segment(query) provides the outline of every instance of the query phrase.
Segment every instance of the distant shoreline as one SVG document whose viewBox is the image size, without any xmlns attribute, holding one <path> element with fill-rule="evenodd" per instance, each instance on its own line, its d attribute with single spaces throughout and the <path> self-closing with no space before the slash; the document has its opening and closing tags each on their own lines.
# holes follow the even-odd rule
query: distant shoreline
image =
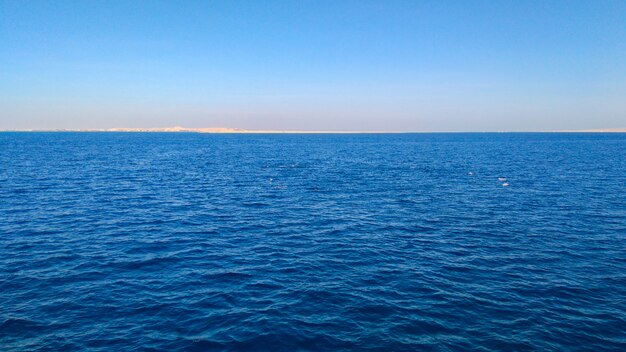
<svg viewBox="0 0 626 352">
<path fill-rule="evenodd" d="M 5 130 L 0 130 L 0 132 L 63 132 L 104 133 L 197 133 L 220 134 L 408 134 L 449 133 L 626 133 L 626 128 L 599 129 L 579 130 L 532 131 L 317 131 L 295 130 L 250 130 L 231 128 L 193 128 L 173 127 L 171 128 L 123 128 L 101 129 L 61 129 L 29 130 L 25 129 Z"/>
</svg>

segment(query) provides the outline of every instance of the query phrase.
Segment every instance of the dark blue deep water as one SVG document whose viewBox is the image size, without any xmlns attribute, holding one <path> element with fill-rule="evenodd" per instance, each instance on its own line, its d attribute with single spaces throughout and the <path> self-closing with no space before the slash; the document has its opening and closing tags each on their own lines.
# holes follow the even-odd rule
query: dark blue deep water
<svg viewBox="0 0 626 352">
<path fill-rule="evenodd" d="M 220 135 L 179 133 L 0 133 L 0 351 L 45 351 L 308 350 L 447 351 L 622 351 L 626 350 L 626 134 L 387 134 L 359 135 Z"/>
</svg>

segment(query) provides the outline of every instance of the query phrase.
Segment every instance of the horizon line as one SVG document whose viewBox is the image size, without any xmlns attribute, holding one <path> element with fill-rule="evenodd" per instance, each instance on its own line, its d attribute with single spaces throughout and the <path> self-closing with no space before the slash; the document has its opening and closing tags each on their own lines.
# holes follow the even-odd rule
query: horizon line
<svg viewBox="0 0 626 352">
<path fill-rule="evenodd" d="M 91 132 L 124 133 L 198 133 L 221 134 L 400 134 L 423 133 L 626 133 L 626 128 L 613 128 L 593 129 L 571 130 L 537 130 L 515 131 L 504 130 L 500 131 L 418 131 L 404 130 L 388 131 L 376 130 L 372 131 L 354 130 L 253 130 L 224 127 L 200 128 L 189 128 L 177 126 L 176 127 L 152 128 L 119 128 L 97 129 L 69 129 L 65 128 L 49 129 L 0 129 L 0 132 L 80 132 L 87 133 Z"/>
</svg>

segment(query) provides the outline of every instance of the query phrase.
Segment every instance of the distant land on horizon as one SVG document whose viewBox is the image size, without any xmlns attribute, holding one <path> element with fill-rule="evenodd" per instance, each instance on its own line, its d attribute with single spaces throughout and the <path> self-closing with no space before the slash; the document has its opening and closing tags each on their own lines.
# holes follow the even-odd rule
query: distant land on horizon
<svg viewBox="0 0 626 352">
<path fill-rule="evenodd" d="M 172 133 L 178 132 L 197 133 L 241 133 L 239 134 L 270 133 L 301 134 L 314 134 L 333 133 L 337 134 L 380 133 L 522 133 L 526 132 L 549 133 L 626 133 L 626 128 L 587 129 L 583 130 L 568 130 L 526 131 L 361 131 L 357 130 L 343 131 L 336 131 L 330 130 L 326 131 L 320 130 L 252 130 L 236 128 L 222 127 L 190 128 L 178 126 L 172 127 L 131 128 L 90 129 L 11 129 L 0 130 L 0 132 L 157 132 L 161 133 L 165 132 Z"/>
</svg>

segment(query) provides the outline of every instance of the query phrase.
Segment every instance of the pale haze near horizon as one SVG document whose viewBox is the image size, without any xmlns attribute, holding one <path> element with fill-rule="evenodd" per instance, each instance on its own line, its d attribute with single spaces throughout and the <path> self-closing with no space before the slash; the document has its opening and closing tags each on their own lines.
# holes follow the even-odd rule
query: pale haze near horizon
<svg viewBox="0 0 626 352">
<path fill-rule="evenodd" d="M 0 1 L 0 129 L 102 129 L 120 127 L 224 127 L 271 130 L 448 131 L 516 131 L 626 128 L 626 2 L 622 1 L 447 1 L 284 1 L 251 2 L 237 1 L 136 2 L 120 1 Z"/>
</svg>

